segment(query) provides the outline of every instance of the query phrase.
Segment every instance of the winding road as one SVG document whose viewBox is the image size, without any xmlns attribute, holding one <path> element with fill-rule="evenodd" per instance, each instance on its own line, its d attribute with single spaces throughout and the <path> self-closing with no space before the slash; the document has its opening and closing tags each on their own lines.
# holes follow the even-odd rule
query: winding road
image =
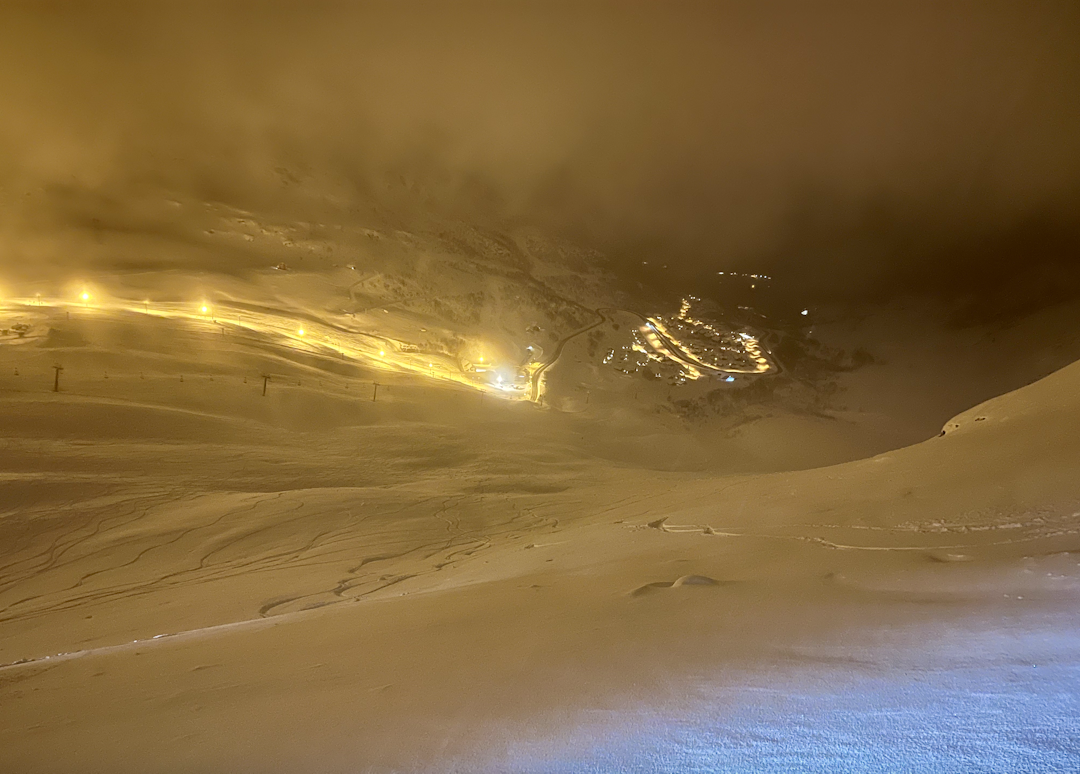
<svg viewBox="0 0 1080 774">
<path fill-rule="evenodd" d="M 531 379 L 529 400 L 537 403 L 540 399 L 540 380 L 544 372 L 557 362 L 566 344 L 573 339 L 591 331 L 605 322 L 610 322 L 612 318 L 605 314 L 620 311 L 608 308 L 600 308 L 592 311 L 599 316 L 599 320 L 589 325 L 574 331 L 558 341 L 551 358 L 546 362 L 537 367 L 533 373 Z"/>
</svg>

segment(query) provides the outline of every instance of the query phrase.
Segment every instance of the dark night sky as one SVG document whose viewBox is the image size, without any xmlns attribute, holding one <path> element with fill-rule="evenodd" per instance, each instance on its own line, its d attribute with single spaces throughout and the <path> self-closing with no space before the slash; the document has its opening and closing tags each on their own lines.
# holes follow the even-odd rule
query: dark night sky
<svg viewBox="0 0 1080 774">
<path fill-rule="evenodd" d="M 1075 3 L 615 3 L 386 4 L 201 6 L 196 10 L 158 3 L 5 6 L 0 17 L 0 184 L 7 194 L 60 189 L 123 200 L 156 186 L 251 207 L 300 208 L 295 190 L 282 189 L 280 169 L 349 201 L 386 205 L 387 185 L 409 188 L 427 206 L 477 221 L 534 223 L 604 247 L 628 266 L 661 255 L 687 277 L 724 268 L 770 272 L 821 296 L 865 297 L 914 288 L 936 291 L 1017 289 L 1017 272 L 1030 279 L 1025 292 L 1071 291 L 1080 257 L 1080 7 Z M 8 210 L 2 234 L 12 241 L 28 223 L 63 219 L 66 211 L 45 194 Z"/>
</svg>

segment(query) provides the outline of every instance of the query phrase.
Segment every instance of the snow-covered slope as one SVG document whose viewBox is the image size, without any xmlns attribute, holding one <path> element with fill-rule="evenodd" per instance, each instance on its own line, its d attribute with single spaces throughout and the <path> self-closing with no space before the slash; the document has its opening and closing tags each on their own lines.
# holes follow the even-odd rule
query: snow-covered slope
<svg viewBox="0 0 1080 774">
<path fill-rule="evenodd" d="M 199 363 L 220 363 L 179 381 L 174 362 L 150 347 L 68 346 L 64 390 L 49 392 L 53 348 L 8 349 L 26 362 L 3 394 L 0 626 L 0 768 L 15 771 L 471 770 L 514 738 L 542 738 L 585 709 L 665 696 L 695 671 L 721 672 L 736 663 L 767 669 L 778 654 L 876 622 L 914 628 L 985 605 L 1073 605 L 1077 578 L 1067 553 L 1080 550 L 1080 437 L 1080 364 L 960 414 L 937 439 L 852 463 L 789 473 L 719 477 L 656 461 L 675 452 L 658 441 L 656 423 L 612 410 L 565 413 L 483 398 L 473 391 L 401 375 L 371 402 L 365 380 L 347 373 L 334 379 L 300 361 L 262 397 L 262 383 L 225 366 L 279 355 L 234 346 L 222 336 L 200 339 Z M 124 333 L 111 325 L 81 330 L 85 343 Z M 89 376 L 104 356 L 129 376 Z"/>
</svg>

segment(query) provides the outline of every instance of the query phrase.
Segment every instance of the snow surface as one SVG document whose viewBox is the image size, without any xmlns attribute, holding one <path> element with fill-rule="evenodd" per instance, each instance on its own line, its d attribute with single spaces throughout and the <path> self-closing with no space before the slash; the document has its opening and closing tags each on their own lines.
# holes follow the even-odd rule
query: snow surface
<svg viewBox="0 0 1080 774">
<path fill-rule="evenodd" d="M 1064 771 L 1078 762 L 1076 610 L 1080 543 L 1080 363 L 957 415 L 939 438 L 854 460 L 860 451 L 889 441 L 852 441 L 822 417 L 777 416 L 723 440 L 705 440 L 653 405 L 574 397 L 571 365 L 551 369 L 553 407 L 506 399 L 396 363 L 379 365 L 369 344 L 347 351 L 290 334 L 292 319 L 320 332 L 326 309 L 289 310 L 280 328 L 220 325 L 194 316 L 101 305 L 19 307 L 34 328 L 0 348 L 3 390 L 0 394 L 0 771 L 644 771 L 891 770 Z M 384 313 L 387 338 L 430 327 L 437 318 Z M 851 461 L 821 468 L 818 444 L 831 431 Z M 259 316 L 271 309 L 233 292 L 226 301 Z M 64 365 L 55 393 L 53 365 Z"/>
</svg>

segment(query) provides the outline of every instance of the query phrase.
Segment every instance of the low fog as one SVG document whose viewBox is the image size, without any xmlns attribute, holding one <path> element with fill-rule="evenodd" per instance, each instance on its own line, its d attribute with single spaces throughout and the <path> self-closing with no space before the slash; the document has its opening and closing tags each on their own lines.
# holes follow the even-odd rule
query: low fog
<svg viewBox="0 0 1080 774">
<path fill-rule="evenodd" d="M 719 270 L 761 271 L 822 301 L 912 293 L 1021 292 L 1038 302 L 1039 288 L 1075 292 L 1080 205 L 1080 116 L 1074 106 L 1080 83 L 1080 13 L 1072 3 L 944 5 L 935 3 L 809 7 L 787 4 L 452 4 L 182 5 L 178 4 L 8 5 L 0 29 L 0 176 L 4 265 L 71 260 L 46 240 L 21 245 L 19 235 L 63 228 L 129 231 L 167 227 L 140 215 L 130 201 L 151 192 L 188 194 L 248 209 L 286 211 L 294 218 L 329 201 L 362 221 L 372 209 L 401 216 L 415 206 L 476 222 L 539 226 L 601 250 L 621 269 L 661 257 L 676 278 L 698 278 Z"/>
</svg>

